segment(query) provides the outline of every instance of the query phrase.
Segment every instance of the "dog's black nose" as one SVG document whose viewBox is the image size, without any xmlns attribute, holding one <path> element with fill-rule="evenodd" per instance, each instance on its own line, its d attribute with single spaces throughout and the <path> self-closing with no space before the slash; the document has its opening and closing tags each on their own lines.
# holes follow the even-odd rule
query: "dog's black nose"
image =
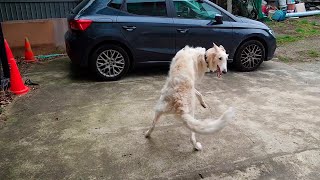
<svg viewBox="0 0 320 180">
<path fill-rule="evenodd" d="M 228 72 L 225 70 L 221 72 L 224 74 L 226 74 Z"/>
</svg>

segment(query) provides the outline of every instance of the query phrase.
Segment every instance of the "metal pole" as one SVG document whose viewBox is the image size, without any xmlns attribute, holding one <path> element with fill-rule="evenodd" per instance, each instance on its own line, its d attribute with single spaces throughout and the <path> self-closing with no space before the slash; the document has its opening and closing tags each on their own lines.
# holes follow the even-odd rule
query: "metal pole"
<svg viewBox="0 0 320 180">
<path fill-rule="evenodd" d="M 4 36 L 2 30 L 2 24 L 0 21 L 0 60 L 1 62 L 3 75 L 1 74 L 1 70 L 0 68 L 1 85 L 1 89 L 4 89 L 8 87 L 9 80 L 10 76 L 10 71 L 7 56 L 4 43 Z"/>
</svg>

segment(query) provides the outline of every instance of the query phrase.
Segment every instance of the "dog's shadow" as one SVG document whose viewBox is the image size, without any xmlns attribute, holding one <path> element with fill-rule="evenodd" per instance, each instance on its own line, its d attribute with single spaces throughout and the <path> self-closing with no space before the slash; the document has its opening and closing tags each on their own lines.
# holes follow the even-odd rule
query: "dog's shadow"
<svg viewBox="0 0 320 180">
<path fill-rule="evenodd" d="M 166 154 L 168 153 L 174 156 L 176 155 L 181 157 L 186 158 L 190 157 L 191 154 L 196 154 L 202 152 L 202 151 L 196 151 L 190 143 L 189 145 L 188 136 L 184 136 L 187 138 L 182 138 L 175 133 L 174 130 L 167 130 L 165 134 L 167 135 L 164 135 L 158 132 L 154 132 L 151 136 L 147 138 L 143 137 L 146 141 L 145 142 L 146 148 L 152 153 L 162 153 Z M 170 139 L 172 140 L 168 141 L 168 136 L 177 138 L 176 140 L 174 139 Z"/>
</svg>

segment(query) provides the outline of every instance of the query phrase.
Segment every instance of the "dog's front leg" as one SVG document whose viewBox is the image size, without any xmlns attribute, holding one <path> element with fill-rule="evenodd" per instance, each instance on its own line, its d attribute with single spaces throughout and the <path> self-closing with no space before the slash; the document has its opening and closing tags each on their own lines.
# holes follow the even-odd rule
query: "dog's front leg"
<svg viewBox="0 0 320 180">
<path fill-rule="evenodd" d="M 191 131 L 191 135 L 190 139 L 193 146 L 195 150 L 200 151 L 202 150 L 202 146 L 200 142 L 197 142 L 196 138 L 195 134 L 196 136 L 195 132 Z M 192 115 L 194 118 L 194 112 L 193 110 Z"/>
<path fill-rule="evenodd" d="M 202 106 L 205 108 L 207 108 L 207 104 L 204 102 L 203 97 L 201 93 L 195 89 L 195 93 L 197 98 Z"/>
</svg>

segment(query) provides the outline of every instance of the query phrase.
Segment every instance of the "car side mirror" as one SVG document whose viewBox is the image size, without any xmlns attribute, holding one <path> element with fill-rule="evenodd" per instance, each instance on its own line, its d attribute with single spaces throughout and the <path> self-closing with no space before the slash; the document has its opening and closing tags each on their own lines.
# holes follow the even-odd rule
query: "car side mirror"
<svg viewBox="0 0 320 180">
<path fill-rule="evenodd" d="M 220 14 L 216 14 L 214 20 L 215 18 L 216 23 L 215 21 L 215 24 L 223 24 L 223 16 Z"/>
<path fill-rule="evenodd" d="M 191 11 L 189 7 L 184 7 L 182 10 L 183 13 L 187 13 L 189 15 Z"/>
</svg>

